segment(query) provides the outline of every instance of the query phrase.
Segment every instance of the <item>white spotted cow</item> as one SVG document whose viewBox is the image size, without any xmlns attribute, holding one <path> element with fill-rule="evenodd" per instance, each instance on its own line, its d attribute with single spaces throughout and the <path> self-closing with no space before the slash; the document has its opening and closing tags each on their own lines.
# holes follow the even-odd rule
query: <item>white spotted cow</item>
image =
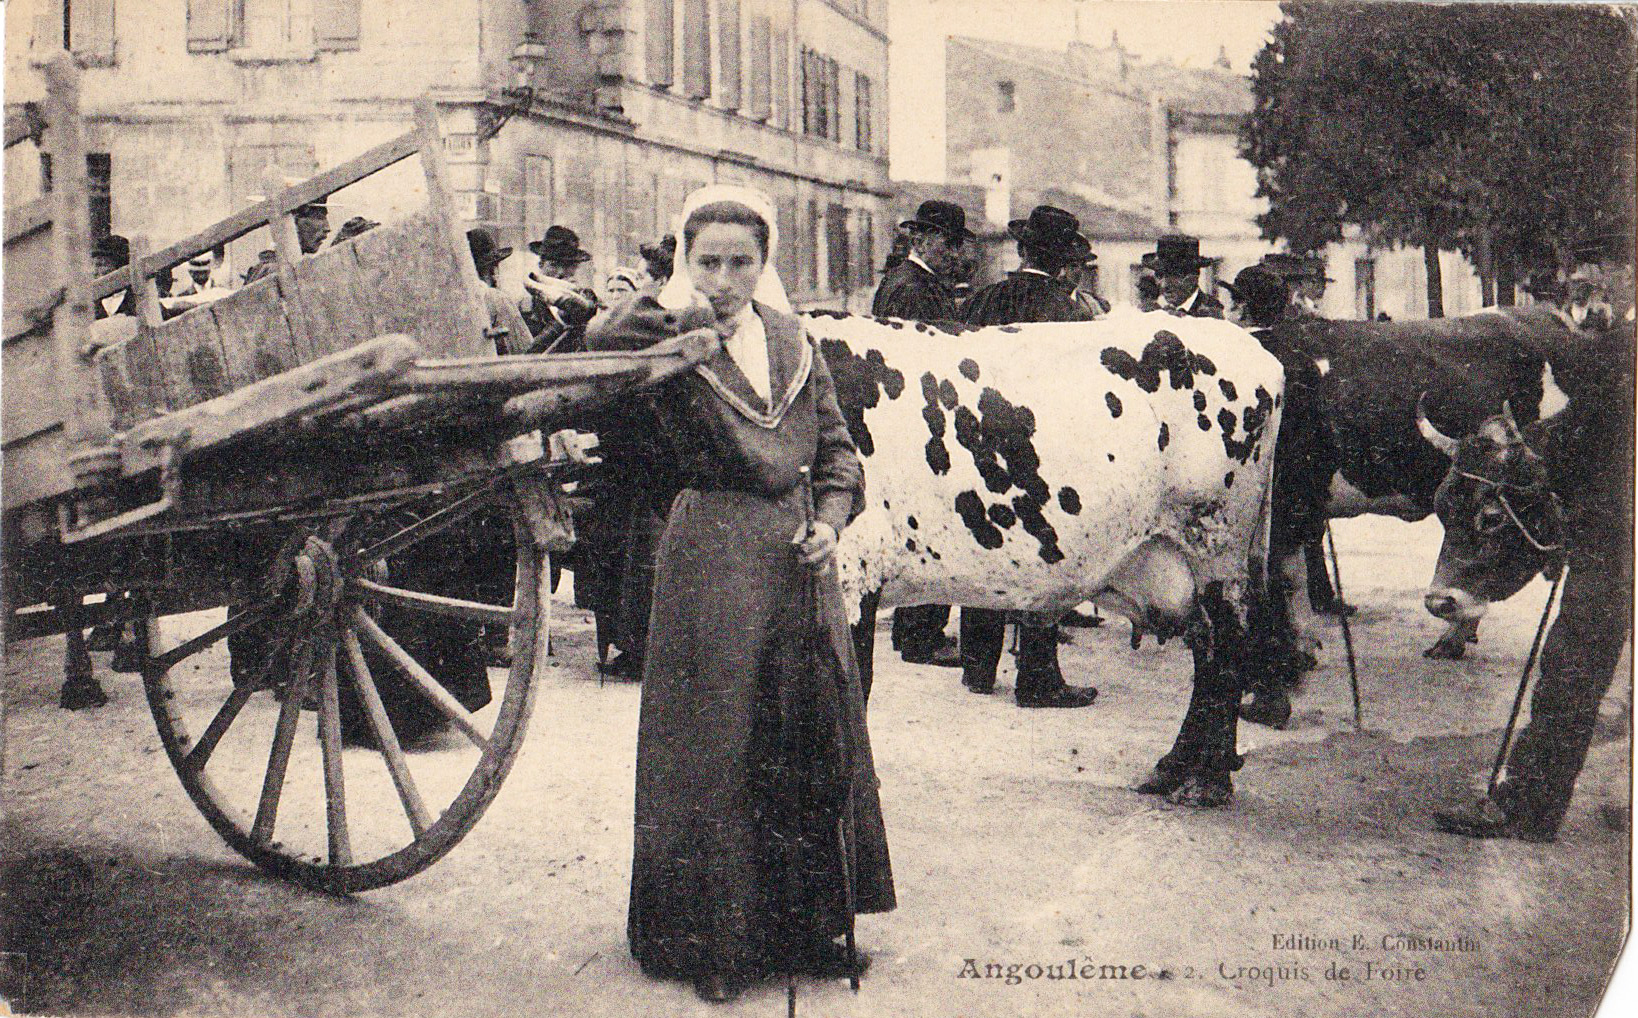
<svg viewBox="0 0 1638 1018">
<path fill-rule="evenodd" d="M 1248 613 L 1261 590 L 1259 563 L 1266 553 L 1267 493 L 1282 396 L 1282 367 L 1248 333 L 1224 321 L 1129 311 L 1096 322 L 1007 326 L 952 331 L 905 322 L 815 313 L 805 319 L 836 380 L 838 399 L 864 461 L 867 507 L 845 533 L 837 556 L 845 591 L 863 601 L 861 668 L 869 669 L 869 635 L 876 607 L 935 603 L 1059 613 L 1090 599 L 1158 634 L 1184 635 L 1195 652 L 1194 694 L 1176 744 L 1141 788 L 1191 805 L 1218 805 L 1230 796 L 1241 685 L 1237 660 Z"/>
</svg>

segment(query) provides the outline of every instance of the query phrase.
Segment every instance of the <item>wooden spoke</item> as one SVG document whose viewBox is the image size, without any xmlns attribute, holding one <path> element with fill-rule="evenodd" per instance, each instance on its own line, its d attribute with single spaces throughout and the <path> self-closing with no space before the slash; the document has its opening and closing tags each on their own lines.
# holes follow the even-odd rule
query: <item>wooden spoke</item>
<svg viewBox="0 0 1638 1018">
<path fill-rule="evenodd" d="M 356 578 L 351 581 L 353 587 L 366 593 L 377 601 L 397 607 L 449 617 L 492 624 L 509 625 L 514 617 L 511 608 L 391 587 L 364 578 Z"/>
<path fill-rule="evenodd" d="M 415 835 L 419 839 L 431 825 L 433 821 L 416 788 L 396 736 L 388 719 L 356 635 L 351 627 L 343 627 L 342 634 L 346 662 L 388 768 Z"/>
<path fill-rule="evenodd" d="M 340 866 L 352 865 L 352 857 L 346 815 L 339 700 L 337 684 L 335 641 L 332 635 L 323 642 L 318 673 L 320 683 L 319 730 L 326 794 L 326 813 L 330 864 Z"/>
<path fill-rule="evenodd" d="M 183 761 L 182 766 L 196 773 L 203 770 L 219 742 L 255 691 L 253 686 L 236 686 L 226 701 L 209 724 L 199 740 L 188 752 Z"/>
<path fill-rule="evenodd" d="M 313 657 L 313 644 L 309 640 L 298 645 L 293 658 L 292 679 L 287 688 L 278 719 L 259 804 L 250 836 L 252 841 L 264 845 L 271 841 L 294 734 L 309 681 Z"/>
<path fill-rule="evenodd" d="M 223 623 L 165 652 L 150 659 L 151 665 L 167 669 L 184 659 L 262 620 L 269 612 L 273 602 L 263 602 L 231 616 Z"/>
<path fill-rule="evenodd" d="M 353 606 L 353 626 L 393 662 L 432 703 L 481 750 L 487 748 L 488 740 L 475 725 L 473 717 L 441 684 L 370 617 L 361 607 Z"/>
<path fill-rule="evenodd" d="M 466 496 L 358 552 L 356 558 L 361 561 L 371 562 L 390 557 L 457 523 L 493 502 L 501 494 L 496 485 L 490 484 Z"/>
</svg>

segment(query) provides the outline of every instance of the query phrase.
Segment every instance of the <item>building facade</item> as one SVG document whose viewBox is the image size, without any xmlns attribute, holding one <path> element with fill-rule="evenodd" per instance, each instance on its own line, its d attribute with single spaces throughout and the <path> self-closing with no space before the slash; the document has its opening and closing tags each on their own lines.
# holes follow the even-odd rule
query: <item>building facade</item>
<svg viewBox="0 0 1638 1018">
<path fill-rule="evenodd" d="M 436 100 L 461 220 L 492 227 L 518 253 L 500 268 L 503 286 L 515 287 L 530 262 L 523 245 L 557 222 L 575 229 L 595 259 L 583 282 L 599 284 L 615 266 L 637 262 L 637 247 L 667 233 L 687 191 L 710 182 L 744 182 L 767 190 L 778 208 L 781 273 L 798 306 L 856 306 L 868 297 L 870 263 L 879 255 L 887 197 L 887 0 L 71 0 L 13 0 L 6 8 L 8 102 L 33 97 L 30 67 L 66 45 L 86 68 L 81 84 L 93 183 L 108 193 L 105 227 L 155 249 L 221 218 L 265 191 L 270 173 L 299 177 L 340 162 L 411 127 L 417 97 Z M 389 222 L 420 203 L 418 170 L 406 164 L 331 197 L 332 226 L 355 214 Z M 229 251 L 233 269 L 243 269 L 269 241 L 253 234 Z"/>
<path fill-rule="evenodd" d="M 1262 238 L 1255 219 L 1267 206 L 1257 196 L 1256 170 L 1239 155 L 1239 131 L 1253 108 L 1249 79 L 1232 71 L 1225 58 L 1204 69 L 1142 61 L 1112 37 L 1107 47 L 1075 41 L 1058 50 L 956 36 L 946 41 L 946 162 L 950 183 L 1009 188 L 1019 193 L 1069 192 L 1095 207 L 1122 214 L 1116 235 L 1100 236 L 1095 225 L 1086 230 L 1101 263 L 1103 296 L 1117 303 L 1134 303 L 1143 245 L 1129 217 L 1148 221 L 1151 235 L 1175 231 L 1200 237 L 1202 254 L 1216 261 L 1202 273 L 1207 284 L 1227 278 L 1278 248 Z M 1319 310 L 1332 318 L 1426 317 L 1426 278 L 1421 249 L 1373 247 L 1355 233 L 1324 252 L 1331 283 Z M 1459 314 L 1480 308 L 1479 275 L 1460 254 L 1442 253 L 1445 314 Z M 1010 208 L 1012 199 L 992 196 L 991 205 Z"/>
</svg>

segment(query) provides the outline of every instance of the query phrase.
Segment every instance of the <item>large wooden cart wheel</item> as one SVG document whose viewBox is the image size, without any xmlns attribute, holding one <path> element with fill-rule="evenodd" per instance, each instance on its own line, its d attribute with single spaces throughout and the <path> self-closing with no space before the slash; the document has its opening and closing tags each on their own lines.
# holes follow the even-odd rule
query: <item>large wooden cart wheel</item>
<svg viewBox="0 0 1638 1018">
<path fill-rule="evenodd" d="M 185 788 L 207 820 L 232 848 L 273 874 L 332 892 L 356 892 L 401 881 L 439 860 L 473 827 L 495 795 L 520 749 L 547 640 L 550 572 L 535 522 L 541 517 L 503 481 L 460 498 L 400 507 L 390 512 L 321 520 L 289 534 L 271 564 L 261 600 L 230 606 L 228 620 L 165 650 L 152 637 L 143 680 L 161 739 Z M 508 536 L 515 537 L 515 570 L 501 582 L 511 590 L 509 606 L 472 598 L 474 556 L 505 554 Z M 483 627 L 508 627 L 510 657 L 502 691 L 493 689 L 504 670 L 475 665 L 491 692 L 472 696 L 472 654 L 483 654 Z M 188 659 L 228 638 L 233 667 L 193 667 Z M 448 671 L 464 670 L 464 686 Z"/>
</svg>

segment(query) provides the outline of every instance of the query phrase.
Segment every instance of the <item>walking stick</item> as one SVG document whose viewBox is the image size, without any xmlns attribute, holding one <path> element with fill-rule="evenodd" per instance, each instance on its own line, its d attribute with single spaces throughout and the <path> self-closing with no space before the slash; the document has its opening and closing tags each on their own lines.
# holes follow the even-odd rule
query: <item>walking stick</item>
<svg viewBox="0 0 1638 1018">
<path fill-rule="evenodd" d="M 1363 730 L 1361 700 L 1354 646 L 1351 635 L 1351 629 L 1346 610 L 1339 610 L 1337 614 L 1341 624 L 1350 679 L 1355 726 L 1356 732 Z M 1326 523 L 1326 536 L 1329 546 L 1336 603 L 1341 607 L 1346 603 L 1340 574 L 1340 563 L 1329 519 Z"/>
<path fill-rule="evenodd" d="M 1553 604 L 1567 569 L 1567 563 L 1560 570 L 1551 587 L 1524 667 L 1508 721 L 1503 734 L 1487 787 L 1487 799 L 1494 795 L 1503 769 L 1528 684 L 1529 677 L 1541 647 Z"/>
<path fill-rule="evenodd" d="M 844 938 L 850 988 L 856 993 L 860 989 L 855 932 L 856 887 L 847 832 L 847 820 L 852 815 L 854 768 L 853 753 L 847 730 L 845 672 L 839 667 L 831 670 L 837 681 L 839 764 L 846 788 L 836 820 L 836 835 L 843 880 Z M 828 645 L 829 637 L 819 613 L 821 599 L 819 572 L 810 569 L 807 579 L 810 627 L 809 648 Z M 804 518 L 804 537 L 812 534 L 814 522 L 811 469 L 804 465 L 801 469 L 802 507 Z"/>
</svg>

